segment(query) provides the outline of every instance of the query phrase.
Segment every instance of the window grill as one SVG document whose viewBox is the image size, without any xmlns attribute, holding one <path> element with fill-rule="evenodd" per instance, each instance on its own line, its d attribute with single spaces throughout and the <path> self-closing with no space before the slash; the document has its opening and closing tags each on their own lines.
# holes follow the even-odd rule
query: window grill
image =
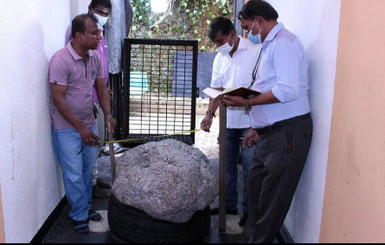
<svg viewBox="0 0 385 245">
<path fill-rule="evenodd" d="M 157 141 L 169 138 L 173 138 L 191 145 L 195 143 L 195 133 L 190 131 L 195 130 L 195 120 L 197 88 L 196 89 L 198 45 L 197 40 L 177 40 L 143 39 L 126 38 L 124 42 L 123 55 L 123 80 L 121 86 L 117 90 L 118 101 L 113 102 L 119 106 L 117 118 L 119 119 L 117 138 L 122 139 L 127 139 L 126 147 L 131 147 L 151 141 Z"/>
</svg>

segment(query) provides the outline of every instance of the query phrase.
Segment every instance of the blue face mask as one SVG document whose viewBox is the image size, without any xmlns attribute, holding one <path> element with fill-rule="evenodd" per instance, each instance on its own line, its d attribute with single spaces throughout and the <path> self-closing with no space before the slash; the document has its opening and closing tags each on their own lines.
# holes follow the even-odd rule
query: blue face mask
<svg viewBox="0 0 385 245">
<path fill-rule="evenodd" d="M 261 37 L 261 33 L 260 35 L 261 30 L 259 30 L 259 33 L 255 35 L 252 34 L 253 28 L 255 21 L 254 21 L 250 31 L 248 33 L 248 40 L 253 44 L 261 44 L 262 42 Z"/>
<path fill-rule="evenodd" d="M 96 14 L 94 14 L 94 15 L 98 21 L 99 24 L 101 28 L 102 27 L 107 23 L 108 17 L 104 17 L 100 15 Z"/>
</svg>

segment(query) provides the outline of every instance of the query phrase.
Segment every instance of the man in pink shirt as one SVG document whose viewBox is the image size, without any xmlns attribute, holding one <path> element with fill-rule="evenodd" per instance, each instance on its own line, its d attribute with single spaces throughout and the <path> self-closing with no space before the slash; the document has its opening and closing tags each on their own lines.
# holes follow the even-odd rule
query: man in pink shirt
<svg viewBox="0 0 385 245">
<path fill-rule="evenodd" d="M 106 41 L 104 35 L 104 26 L 107 22 L 112 9 L 112 6 L 110 0 L 92 0 L 88 8 L 88 13 L 94 15 L 97 20 L 101 31 L 102 38 L 98 47 L 97 50 L 102 60 L 105 77 L 105 82 L 107 85 L 108 79 L 107 52 Z M 92 174 L 92 184 L 93 182 L 92 196 L 95 198 L 106 198 L 110 195 L 100 188 L 111 188 L 111 186 L 98 177 L 98 169 L 97 162 L 95 162 Z M 96 90 L 94 86 L 93 91 L 94 115 L 96 119 L 96 132 L 99 137 L 103 140 L 105 139 L 105 132 L 104 117 L 98 100 Z M 66 34 L 66 38 L 65 43 L 68 44 L 72 37 L 71 34 L 71 25 L 69 25 Z M 100 148 L 96 152 L 96 157 L 100 154 Z"/>
<path fill-rule="evenodd" d="M 111 115 L 111 110 L 104 78 L 103 64 L 100 55 L 96 50 L 102 37 L 95 16 L 88 14 L 83 14 L 75 17 L 72 23 L 72 41 L 68 43 L 66 47 L 56 52 L 50 60 L 49 69 L 49 81 L 51 90 L 50 99 L 50 111 L 52 123 L 52 137 L 54 149 L 63 174 L 63 180 L 67 199 L 72 207 L 69 216 L 73 219 L 75 231 L 79 233 L 89 233 L 88 219 L 96 221 L 101 219 L 100 215 L 92 210 L 92 181 L 91 174 L 96 156 L 96 146 L 100 138 L 95 133 L 95 120 L 93 112 L 93 88 L 95 84 L 98 99 L 104 114 L 104 119 L 110 133 L 116 127 L 116 121 Z"/>
</svg>

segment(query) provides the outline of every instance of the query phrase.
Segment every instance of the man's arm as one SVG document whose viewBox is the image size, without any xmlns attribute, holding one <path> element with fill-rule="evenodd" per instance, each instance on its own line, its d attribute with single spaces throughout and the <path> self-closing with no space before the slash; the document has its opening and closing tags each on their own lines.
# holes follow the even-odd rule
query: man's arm
<svg viewBox="0 0 385 245">
<path fill-rule="evenodd" d="M 89 129 L 77 118 L 68 105 L 65 100 L 66 88 L 68 87 L 61 85 L 51 83 L 50 85 L 53 102 L 54 105 L 62 116 L 68 122 L 78 131 L 83 141 L 87 145 L 94 145 L 96 140 L 100 140 L 98 136 L 92 133 L 93 132 Z"/>
<path fill-rule="evenodd" d="M 108 93 L 104 78 L 97 78 L 95 81 L 95 85 L 97 93 L 99 103 L 104 114 L 105 118 L 105 124 L 109 133 L 111 133 L 114 131 L 116 124 L 116 120 L 112 117 L 111 112 L 111 107 Z"/>
<path fill-rule="evenodd" d="M 274 95 L 271 90 L 268 91 L 248 98 L 248 102 L 244 97 L 239 96 L 235 96 L 225 95 L 221 96 L 221 101 L 223 105 L 228 106 L 245 106 L 249 105 L 250 106 L 266 104 L 276 103 L 280 102 Z"/>
<path fill-rule="evenodd" d="M 210 132 L 210 129 L 212 124 L 212 120 L 215 114 L 215 112 L 219 106 L 219 101 L 220 103 L 219 97 L 217 97 L 214 99 L 210 98 L 208 109 L 204 118 L 201 122 L 201 129 L 207 132 Z"/>
</svg>

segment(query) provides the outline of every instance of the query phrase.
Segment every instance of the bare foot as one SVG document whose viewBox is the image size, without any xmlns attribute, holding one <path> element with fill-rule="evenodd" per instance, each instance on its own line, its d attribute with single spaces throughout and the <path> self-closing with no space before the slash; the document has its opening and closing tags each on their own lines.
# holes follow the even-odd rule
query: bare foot
<svg viewBox="0 0 385 245">
<path fill-rule="evenodd" d="M 92 192 L 92 197 L 95 198 L 100 199 L 104 199 L 109 197 L 109 193 L 105 192 L 97 185 L 93 185 Z"/>
<path fill-rule="evenodd" d="M 97 179 L 96 184 L 101 188 L 111 189 L 111 185 L 103 181 L 102 179 L 98 178 Z"/>
</svg>

